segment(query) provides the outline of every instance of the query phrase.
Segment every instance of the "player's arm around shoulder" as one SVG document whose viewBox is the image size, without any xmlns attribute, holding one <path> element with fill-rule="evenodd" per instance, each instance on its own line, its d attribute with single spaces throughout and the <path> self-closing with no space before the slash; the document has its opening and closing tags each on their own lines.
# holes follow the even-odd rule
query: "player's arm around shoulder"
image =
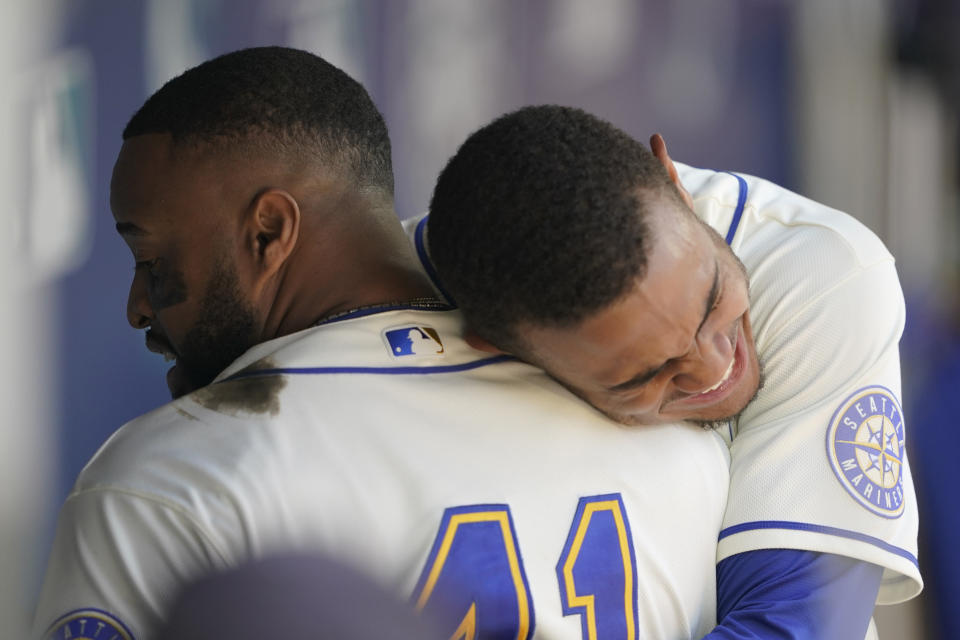
<svg viewBox="0 0 960 640">
<path fill-rule="evenodd" d="M 766 382 L 756 398 L 740 417 L 731 447 L 731 498 L 720 539 L 719 560 L 753 549 L 784 548 L 834 554 L 879 565 L 885 569 L 877 603 L 893 603 L 915 596 L 922 586 L 916 560 L 918 518 L 906 450 L 907 440 L 900 400 L 899 342 L 904 325 L 905 305 L 892 257 L 875 236 L 841 213 L 835 222 L 830 210 L 823 215 L 790 212 L 778 222 L 780 242 L 743 258 L 751 277 L 752 319 Z"/>
<path fill-rule="evenodd" d="M 172 464 L 162 464 L 162 452 L 143 441 L 152 435 L 135 433 L 137 427 L 148 431 L 157 425 L 142 424 L 143 417 L 114 435 L 86 467 L 61 509 L 34 621 L 34 636 L 42 638 L 92 637 L 97 638 L 149 638 L 180 586 L 204 572 L 227 565 L 227 549 L 204 524 L 204 516 L 185 497 L 189 493 L 185 485 L 176 490 L 178 471 Z"/>
</svg>

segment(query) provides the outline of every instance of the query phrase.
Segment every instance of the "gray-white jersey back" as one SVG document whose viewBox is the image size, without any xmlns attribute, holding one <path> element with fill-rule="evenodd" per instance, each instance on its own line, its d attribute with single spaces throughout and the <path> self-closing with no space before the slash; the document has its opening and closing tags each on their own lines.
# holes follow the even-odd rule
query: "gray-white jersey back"
<svg viewBox="0 0 960 640">
<path fill-rule="evenodd" d="M 640 637 L 696 638 L 715 625 L 714 554 L 727 495 L 728 453 L 720 436 L 686 424 L 631 430 L 608 421 L 530 365 L 471 350 L 460 338 L 459 312 L 398 310 L 334 322 L 257 346 L 230 367 L 216 383 L 127 424 L 108 441 L 84 471 L 64 506 L 38 613 L 38 629 L 52 627 L 58 638 L 98 624 L 120 636 L 148 637 L 179 586 L 199 573 L 283 549 L 318 550 L 348 560 L 424 610 L 443 605 L 455 611 L 464 629 L 511 630 L 515 637 L 570 638 L 613 637 L 629 628 Z"/>
</svg>

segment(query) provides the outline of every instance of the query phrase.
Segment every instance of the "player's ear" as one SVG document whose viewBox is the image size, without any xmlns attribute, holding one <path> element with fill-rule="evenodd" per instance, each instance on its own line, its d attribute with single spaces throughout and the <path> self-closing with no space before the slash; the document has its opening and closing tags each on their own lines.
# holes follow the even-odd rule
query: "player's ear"
<svg viewBox="0 0 960 640">
<path fill-rule="evenodd" d="M 256 265 L 256 279 L 258 288 L 278 272 L 295 248 L 300 230 L 301 214 L 298 204 L 291 194 L 281 189 L 266 189 L 255 197 L 248 211 L 246 230 L 248 247 Z"/>
<path fill-rule="evenodd" d="M 496 354 L 502 354 L 506 353 L 485 339 L 468 329 L 465 332 L 464 339 L 469 345 L 475 349 Z"/>
<path fill-rule="evenodd" d="M 679 191 L 685 203 L 689 206 L 691 210 L 694 210 L 693 200 L 680 181 L 678 172 L 673 162 L 668 153 L 665 141 L 660 134 L 653 134 L 650 139 L 650 147 L 653 154 L 661 163 L 666 169 L 671 179 Z"/>
</svg>

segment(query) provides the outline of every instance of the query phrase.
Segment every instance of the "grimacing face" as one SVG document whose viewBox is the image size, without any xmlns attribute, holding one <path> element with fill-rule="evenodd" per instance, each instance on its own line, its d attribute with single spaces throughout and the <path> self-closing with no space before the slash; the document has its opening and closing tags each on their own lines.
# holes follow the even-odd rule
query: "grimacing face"
<svg viewBox="0 0 960 640">
<path fill-rule="evenodd" d="M 126 139 L 116 161 L 111 182 L 111 206 L 118 231 L 133 253 L 135 266 L 127 303 L 127 319 L 135 329 L 146 329 L 146 348 L 177 361 L 167 374 L 167 385 L 174 399 L 210 383 L 224 368 L 255 343 L 255 313 L 243 297 L 232 249 L 233 230 L 230 213 L 237 205 L 215 169 L 211 169 L 211 159 L 175 148 L 169 135 L 149 134 Z"/>
<path fill-rule="evenodd" d="M 748 281 L 742 264 L 716 232 L 703 224 L 671 198 L 652 198 L 649 222 L 654 242 L 648 257 L 647 272 L 628 293 L 613 304 L 572 328 L 521 325 L 518 332 L 530 352 L 521 355 L 545 370 L 592 405 L 620 423 L 642 425 L 687 420 L 713 426 L 740 413 L 758 392 L 761 377 L 749 315 Z"/>
</svg>

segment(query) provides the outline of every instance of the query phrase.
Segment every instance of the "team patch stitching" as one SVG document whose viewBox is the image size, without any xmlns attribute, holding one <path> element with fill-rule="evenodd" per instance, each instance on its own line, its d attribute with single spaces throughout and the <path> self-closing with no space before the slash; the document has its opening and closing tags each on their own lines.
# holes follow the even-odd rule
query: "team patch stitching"
<svg viewBox="0 0 960 640">
<path fill-rule="evenodd" d="M 888 518 L 899 518 L 904 509 L 903 492 L 904 432 L 901 408 L 893 393 L 881 386 L 870 386 L 856 391 L 839 406 L 831 419 L 827 433 L 827 452 L 832 467 L 842 486 L 861 505 L 877 515 Z"/>
<path fill-rule="evenodd" d="M 393 358 L 402 358 L 414 356 L 422 356 L 435 357 L 444 354 L 444 347 L 438 332 L 433 328 L 428 326 L 404 325 L 397 327 L 391 327 L 383 330 L 382 335 L 387 348 Z"/>
<path fill-rule="evenodd" d="M 44 637 L 46 640 L 134 640 L 134 636 L 124 624 L 116 617 L 104 611 L 91 608 L 76 610 L 66 614 L 53 623 Z"/>
</svg>

